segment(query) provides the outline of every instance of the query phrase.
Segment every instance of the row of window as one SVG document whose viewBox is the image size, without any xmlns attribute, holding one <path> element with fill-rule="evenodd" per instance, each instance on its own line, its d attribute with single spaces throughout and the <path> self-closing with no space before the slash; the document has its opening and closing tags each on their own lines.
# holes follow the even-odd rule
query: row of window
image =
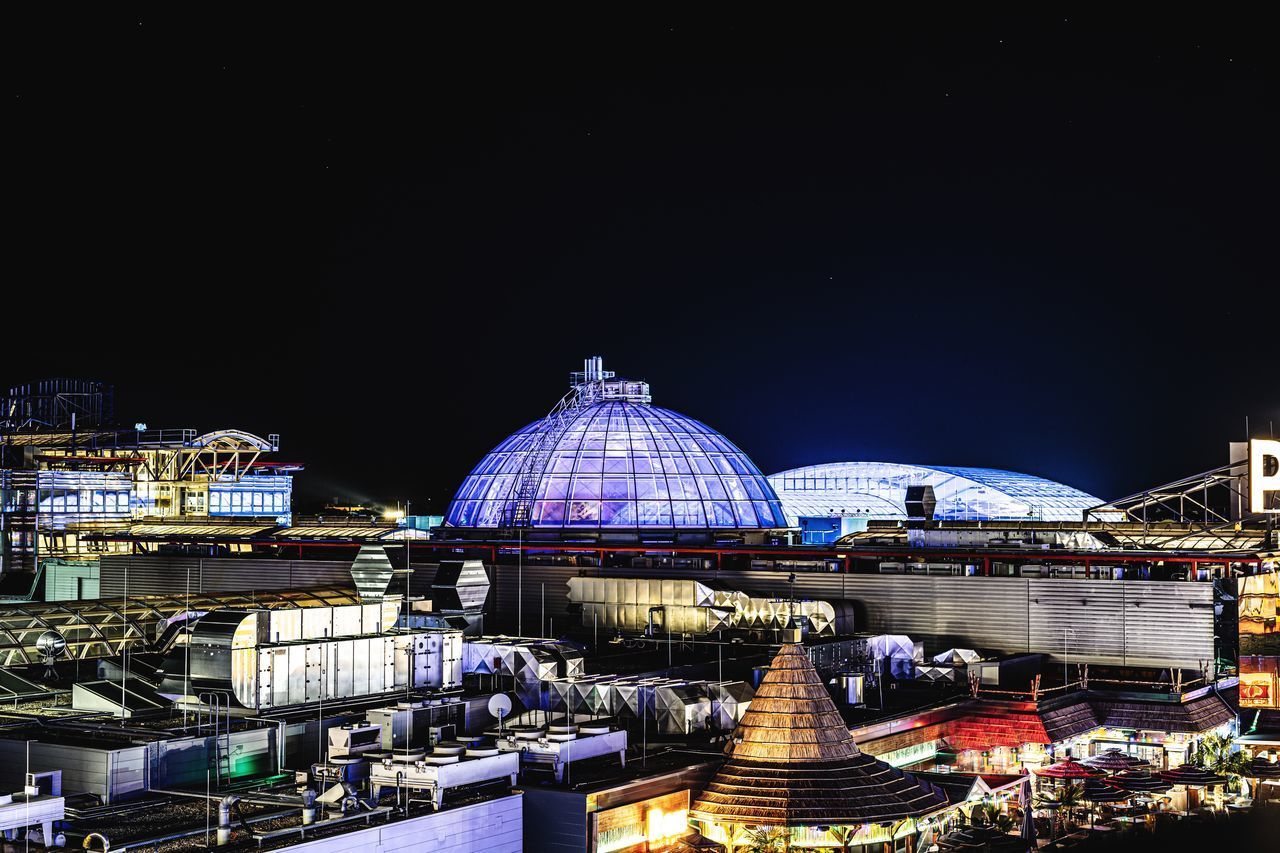
<svg viewBox="0 0 1280 853">
<path fill-rule="evenodd" d="M 209 515 L 275 515 L 290 512 L 290 493 L 286 491 L 264 491 L 258 490 L 250 491 L 213 488 L 209 493 Z"/>
<path fill-rule="evenodd" d="M 83 514 L 92 513 L 110 515 L 128 515 L 132 508 L 130 491 L 110 490 L 82 490 L 64 492 L 42 493 L 39 505 L 39 512 L 47 514 Z"/>
</svg>

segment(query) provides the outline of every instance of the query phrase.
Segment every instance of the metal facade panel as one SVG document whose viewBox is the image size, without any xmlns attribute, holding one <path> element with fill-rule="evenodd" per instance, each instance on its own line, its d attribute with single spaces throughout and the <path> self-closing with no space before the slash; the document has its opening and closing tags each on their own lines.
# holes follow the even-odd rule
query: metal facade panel
<svg viewBox="0 0 1280 853">
<path fill-rule="evenodd" d="M 794 585 L 796 598 L 855 601 L 858 632 L 946 637 L 951 645 L 1009 653 L 1038 652 L 1064 663 L 1063 627 L 1074 631 L 1081 651 L 1076 651 L 1068 631 L 1068 662 L 1194 668 L 1213 659 L 1212 588 L 1206 583 L 1177 582 L 827 573 L 797 571 Z M 491 566 L 496 588 L 496 624 L 515 628 L 518 590 L 523 590 L 525 633 L 536 632 L 544 589 L 548 623 L 568 618 L 568 580 L 585 570 L 560 566 L 525 566 L 521 573 L 512 565 Z M 729 587 L 785 598 L 791 589 L 786 571 L 720 571 L 704 578 Z M 672 570 L 636 568 L 585 569 L 596 576 L 659 576 Z"/>
<path fill-rule="evenodd" d="M 351 588 L 350 561 L 281 560 L 269 558 L 191 557 L 176 555 L 148 554 L 144 555 L 103 555 L 100 559 L 100 593 L 105 598 L 124 596 L 126 571 L 129 595 L 179 595 L 189 588 L 192 593 L 246 592 L 256 590 L 302 589 L 322 586 Z"/>
<path fill-rule="evenodd" d="M 1068 663 L 1072 661 L 1123 665 L 1125 657 L 1125 593 L 1121 583 L 1091 580 L 1057 579 L 1029 579 L 1029 646 L 1031 650 L 1049 653 L 1053 659 Z"/>
<path fill-rule="evenodd" d="M 469 853 L 480 850 L 490 853 L 519 853 L 530 848 L 522 846 L 523 832 L 522 794 L 516 793 L 509 796 L 487 800 L 476 804 L 447 809 L 412 818 L 354 830 L 315 840 L 298 840 L 287 848 L 312 853 L 350 853 L 357 850 L 380 851 L 384 853 L 407 853 L 411 851 L 430 851 L 434 853 Z"/>
<path fill-rule="evenodd" d="M 1169 666 L 1168 659 L 1174 659 L 1175 665 L 1189 668 L 1214 661 L 1213 623 L 1214 607 L 1211 585 L 1203 583 L 1179 583 L 1171 584 L 1147 581 L 1126 582 L 1125 632 L 1128 664 L 1143 666 Z"/>
<path fill-rule="evenodd" d="M 530 786 L 525 790 L 524 817 L 524 850 L 528 853 L 585 853 L 590 849 L 588 835 L 587 795 L 576 791 L 567 791 Z"/>
<path fill-rule="evenodd" d="M 107 752 L 33 741 L 29 745 L 29 767 L 31 772 L 62 770 L 64 794 L 87 792 L 106 798 L 108 790 Z M 22 791 L 28 764 L 27 758 L 28 742 L 20 740 L 0 740 L 0 783 L 5 791 Z"/>
</svg>

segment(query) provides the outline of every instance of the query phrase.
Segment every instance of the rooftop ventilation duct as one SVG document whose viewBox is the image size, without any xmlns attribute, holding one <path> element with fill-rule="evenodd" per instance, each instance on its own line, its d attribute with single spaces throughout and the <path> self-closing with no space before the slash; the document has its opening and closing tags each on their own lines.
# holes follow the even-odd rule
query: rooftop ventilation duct
<svg viewBox="0 0 1280 853">
<path fill-rule="evenodd" d="M 922 522 L 930 522 L 934 520 L 937 503 L 933 485 L 908 485 L 904 502 L 909 524 Z"/>
<path fill-rule="evenodd" d="M 384 598 L 394 571 L 384 547 L 377 545 L 362 545 L 358 554 L 351 566 L 350 572 L 356 587 L 361 602 L 377 602 Z"/>
</svg>

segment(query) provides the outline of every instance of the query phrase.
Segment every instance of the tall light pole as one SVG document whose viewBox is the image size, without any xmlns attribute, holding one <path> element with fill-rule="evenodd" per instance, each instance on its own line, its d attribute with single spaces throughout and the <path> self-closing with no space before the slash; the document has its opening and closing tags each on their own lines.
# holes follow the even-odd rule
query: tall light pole
<svg viewBox="0 0 1280 853">
<path fill-rule="evenodd" d="M 1064 641 L 1063 645 L 1064 651 L 1064 694 L 1069 684 L 1069 659 L 1068 634 L 1074 635 L 1074 629 L 1065 626 L 1063 630 Z"/>
</svg>

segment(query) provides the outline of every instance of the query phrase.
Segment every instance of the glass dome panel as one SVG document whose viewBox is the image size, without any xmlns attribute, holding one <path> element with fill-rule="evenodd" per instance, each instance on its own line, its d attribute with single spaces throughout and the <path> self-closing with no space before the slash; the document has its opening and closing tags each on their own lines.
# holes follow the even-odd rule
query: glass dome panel
<svg viewBox="0 0 1280 853">
<path fill-rule="evenodd" d="M 534 527 L 609 528 L 771 528 L 787 526 L 782 506 L 764 475 L 739 448 L 701 422 L 647 403 L 615 400 L 593 403 L 574 413 L 554 444 L 532 497 L 531 519 Z M 518 475 L 544 424 L 541 420 L 525 426 L 499 444 L 467 476 L 446 512 L 446 525 L 462 527 L 501 527 L 519 480 Z"/>
<path fill-rule="evenodd" d="M 811 466 L 773 474 L 768 478 L 793 523 L 801 516 L 845 515 L 881 519 L 905 519 L 905 496 L 908 485 L 928 485 L 933 486 L 937 502 L 934 518 L 941 520 L 1015 520 L 1080 521 L 1084 510 L 1102 504 L 1101 499 L 1064 484 L 1031 475 L 997 469 L 969 468 L 870 462 L 847 462 Z"/>
</svg>

